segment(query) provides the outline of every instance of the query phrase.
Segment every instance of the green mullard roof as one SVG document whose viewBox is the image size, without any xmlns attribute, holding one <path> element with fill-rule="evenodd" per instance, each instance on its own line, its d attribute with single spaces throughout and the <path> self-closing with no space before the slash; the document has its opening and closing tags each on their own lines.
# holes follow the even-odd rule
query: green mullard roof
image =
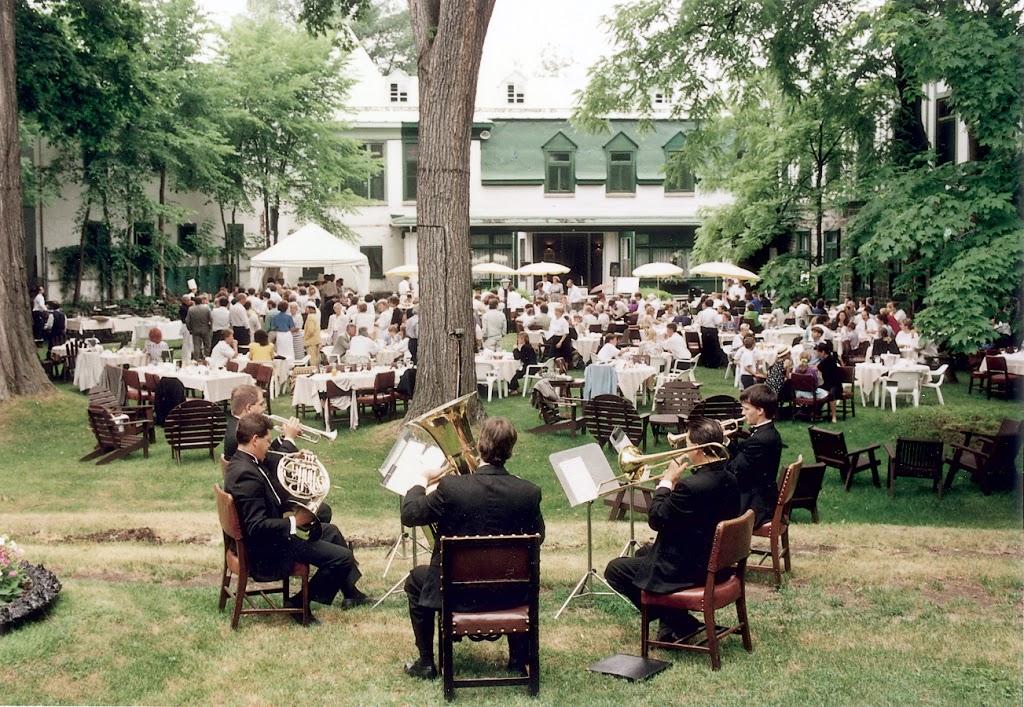
<svg viewBox="0 0 1024 707">
<path fill-rule="evenodd" d="M 575 150 L 576 183 L 603 184 L 607 176 L 607 149 L 626 150 L 637 149 L 637 183 L 658 184 L 664 181 L 665 149 L 681 147 L 683 135 L 690 125 L 681 121 L 654 121 L 641 135 L 638 121 L 611 121 L 611 132 L 596 134 L 578 131 L 565 121 L 557 120 L 494 120 L 489 139 L 481 141 L 482 180 L 484 184 L 542 184 L 544 180 L 544 146 L 556 150 Z"/>
</svg>

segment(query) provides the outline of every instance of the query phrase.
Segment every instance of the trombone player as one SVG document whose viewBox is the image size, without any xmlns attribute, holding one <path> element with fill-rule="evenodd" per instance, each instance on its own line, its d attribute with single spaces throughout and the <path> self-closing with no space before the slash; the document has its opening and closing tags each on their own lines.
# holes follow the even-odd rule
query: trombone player
<svg viewBox="0 0 1024 707">
<path fill-rule="evenodd" d="M 604 575 L 610 586 L 640 608 L 642 590 L 658 593 L 671 593 L 704 583 L 716 527 L 719 522 L 740 515 L 740 494 L 735 476 L 727 470 L 725 461 L 708 448 L 698 448 L 686 452 L 669 464 L 656 488 L 649 510 L 648 525 L 658 533 L 654 544 L 641 547 L 634 557 L 620 557 L 607 564 Z M 701 622 L 687 612 L 660 615 L 659 641 L 675 642 L 691 635 L 700 628 Z M 720 422 L 706 418 L 696 418 L 689 421 L 687 431 L 689 445 L 724 444 L 724 436 Z M 683 475 L 688 468 L 693 474 Z"/>
</svg>

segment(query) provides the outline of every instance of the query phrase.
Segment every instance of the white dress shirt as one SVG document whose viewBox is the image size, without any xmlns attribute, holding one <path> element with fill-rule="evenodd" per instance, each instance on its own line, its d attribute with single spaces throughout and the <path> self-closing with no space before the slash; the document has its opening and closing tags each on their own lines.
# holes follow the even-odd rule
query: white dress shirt
<svg viewBox="0 0 1024 707">
<path fill-rule="evenodd" d="M 686 343 L 685 339 L 678 331 L 661 342 L 662 349 L 670 353 L 675 360 L 688 360 L 692 357 Z"/>
</svg>

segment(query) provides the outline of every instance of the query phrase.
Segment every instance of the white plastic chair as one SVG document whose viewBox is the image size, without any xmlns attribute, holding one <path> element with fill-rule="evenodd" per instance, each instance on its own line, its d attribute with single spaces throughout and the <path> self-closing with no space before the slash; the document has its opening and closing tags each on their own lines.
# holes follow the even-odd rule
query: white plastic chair
<svg viewBox="0 0 1024 707">
<path fill-rule="evenodd" d="M 492 399 L 494 390 L 497 386 L 499 398 L 505 397 L 507 393 L 507 385 L 504 379 L 500 377 L 492 365 L 486 362 L 476 362 L 476 368 L 477 384 L 487 386 L 487 399 L 489 403 Z"/>
<path fill-rule="evenodd" d="M 681 372 L 691 383 L 696 383 L 695 375 L 695 371 L 702 354 L 698 353 L 688 360 L 682 359 L 677 359 L 673 361 L 671 370 Z"/>
<path fill-rule="evenodd" d="M 883 380 L 883 393 L 888 393 L 891 401 L 892 410 L 896 412 L 896 399 L 898 395 L 910 396 L 915 407 L 919 406 L 922 377 L 921 372 L 892 370 Z"/>
<path fill-rule="evenodd" d="M 937 369 L 927 374 L 928 378 L 921 383 L 922 388 L 929 388 L 934 389 L 938 398 L 940 405 L 944 405 L 944 401 L 941 389 L 944 380 L 944 376 L 949 364 L 944 364 Z"/>
<path fill-rule="evenodd" d="M 531 381 L 538 381 L 548 376 L 554 375 L 555 371 L 555 359 L 551 358 L 543 363 L 528 366 L 525 374 L 522 380 L 522 397 L 528 396 Z"/>
</svg>

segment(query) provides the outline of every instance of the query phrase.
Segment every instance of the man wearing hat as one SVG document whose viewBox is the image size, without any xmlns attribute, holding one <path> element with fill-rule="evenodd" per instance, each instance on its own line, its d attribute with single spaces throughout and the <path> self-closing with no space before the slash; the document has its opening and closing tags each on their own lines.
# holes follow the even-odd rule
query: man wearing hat
<svg viewBox="0 0 1024 707">
<path fill-rule="evenodd" d="M 320 358 L 321 338 L 320 320 L 315 303 L 311 300 L 306 303 L 306 315 L 303 332 L 303 342 L 309 356 L 310 365 L 318 367 Z"/>
</svg>

